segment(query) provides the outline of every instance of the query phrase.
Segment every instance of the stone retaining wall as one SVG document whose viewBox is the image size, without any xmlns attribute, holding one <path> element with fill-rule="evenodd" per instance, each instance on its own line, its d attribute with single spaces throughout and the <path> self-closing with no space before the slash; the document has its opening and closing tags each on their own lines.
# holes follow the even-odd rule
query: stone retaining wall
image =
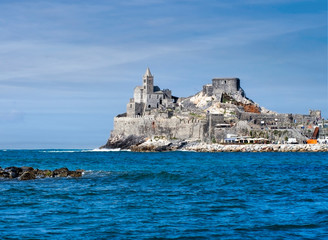
<svg viewBox="0 0 328 240">
<path fill-rule="evenodd" d="M 151 137 L 156 136 L 164 136 L 169 139 L 198 139 L 203 140 L 204 136 L 204 122 L 197 120 L 178 119 L 177 117 L 167 118 L 158 117 L 160 118 L 149 117 L 146 116 L 141 118 L 132 118 L 128 117 L 114 118 L 114 130 L 112 131 L 111 136 L 128 136 L 130 135 Z"/>
</svg>

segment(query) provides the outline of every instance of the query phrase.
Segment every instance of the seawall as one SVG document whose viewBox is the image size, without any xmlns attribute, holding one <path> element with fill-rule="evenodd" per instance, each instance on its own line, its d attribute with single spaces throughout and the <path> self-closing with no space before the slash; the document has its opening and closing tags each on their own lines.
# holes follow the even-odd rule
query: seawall
<svg viewBox="0 0 328 240">
<path fill-rule="evenodd" d="M 195 120 L 181 119 L 177 117 L 168 118 L 149 116 L 145 116 L 141 117 L 114 117 L 114 129 L 111 134 L 112 137 L 117 136 L 127 136 L 131 135 L 152 137 L 157 136 L 164 136 L 168 139 L 198 139 L 203 140 L 204 134 L 204 129 L 205 123 L 200 120 Z"/>
</svg>

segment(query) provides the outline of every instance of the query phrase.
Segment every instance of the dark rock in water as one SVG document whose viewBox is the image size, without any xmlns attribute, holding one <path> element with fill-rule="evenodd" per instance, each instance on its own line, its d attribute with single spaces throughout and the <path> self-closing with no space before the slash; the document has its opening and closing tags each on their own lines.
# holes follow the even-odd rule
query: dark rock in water
<svg viewBox="0 0 328 240">
<path fill-rule="evenodd" d="M 136 146 L 141 144 L 141 143 L 145 142 L 145 137 L 143 136 L 130 135 L 126 137 L 125 136 L 121 136 L 113 138 L 110 138 L 104 146 L 100 147 L 100 149 L 104 148 L 113 149 L 117 148 L 124 149 L 130 149 L 131 146 L 136 145 Z"/>
<path fill-rule="evenodd" d="M 18 174 L 22 172 L 22 169 L 18 167 L 12 166 L 13 167 L 8 167 L 3 170 L 9 172 L 14 172 L 18 173 Z"/>
<path fill-rule="evenodd" d="M 10 179 L 11 178 L 15 178 L 19 177 L 19 174 L 17 172 L 13 171 L 9 172 Z"/>
<path fill-rule="evenodd" d="M 66 168 L 62 168 L 58 169 L 55 169 L 53 172 L 53 177 L 67 177 L 69 173 L 69 170 Z"/>
<path fill-rule="evenodd" d="M 26 171 L 20 176 L 20 180 L 31 180 L 36 178 L 36 176 L 33 171 Z"/>
<path fill-rule="evenodd" d="M 52 173 L 53 174 L 51 170 L 41 170 L 37 169 L 36 171 L 35 169 L 35 175 L 36 173 L 37 177 L 41 178 L 52 177 Z"/>
<path fill-rule="evenodd" d="M 33 171 L 35 169 L 31 167 L 27 167 L 23 166 L 22 168 L 21 166 L 22 172 L 30 171 Z"/>
<path fill-rule="evenodd" d="M 14 167 L 8 167 L 3 170 L 9 174 L 9 178 L 15 178 L 20 177 L 18 176 L 22 173 L 22 169 L 17 167 L 12 166 Z"/>
<path fill-rule="evenodd" d="M 76 178 L 77 177 L 81 177 L 83 172 L 85 171 L 83 170 L 79 169 L 75 171 L 69 171 L 68 176 Z"/>
<path fill-rule="evenodd" d="M 22 168 L 14 167 L 9 167 L 4 169 L 0 168 L 0 178 L 16 178 L 20 180 L 30 180 L 38 178 L 45 178 L 50 177 L 48 178 L 57 177 L 73 177 L 77 178 L 82 176 L 82 175 L 84 171 L 85 170 L 79 169 L 75 171 L 70 171 L 66 168 L 62 168 L 54 170 L 55 171 L 47 170 L 43 170 L 35 169 L 31 167 L 20 167 Z"/>
<path fill-rule="evenodd" d="M 159 146 L 154 149 L 155 151 L 159 152 L 166 151 L 170 150 L 170 148 L 172 144 L 171 142 L 170 144 L 166 145 Z"/>
<path fill-rule="evenodd" d="M 11 175 L 7 172 L 1 171 L 0 174 L 0 178 L 9 178 L 10 176 Z"/>
</svg>

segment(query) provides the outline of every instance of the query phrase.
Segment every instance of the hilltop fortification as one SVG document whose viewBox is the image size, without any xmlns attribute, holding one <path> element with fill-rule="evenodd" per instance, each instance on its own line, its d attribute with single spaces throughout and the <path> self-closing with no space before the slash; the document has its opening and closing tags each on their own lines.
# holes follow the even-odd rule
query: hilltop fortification
<svg viewBox="0 0 328 240">
<path fill-rule="evenodd" d="M 174 97 L 170 89 L 162 89 L 154 84 L 154 78 L 148 67 L 142 78 L 142 85 L 135 87 L 133 95 L 127 105 L 126 113 L 120 114 L 114 118 L 114 126 L 109 139 L 104 148 L 129 148 L 133 145 L 138 145 L 146 141 L 160 140 L 172 145 L 177 144 L 177 148 L 182 144 L 194 141 L 198 141 L 210 143 L 278 143 L 294 139 L 301 144 L 313 133 L 313 127 L 321 123 L 321 110 L 310 110 L 309 115 L 295 114 L 281 114 L 266 109 L 246 97 L 245 91 L 241 87 L 241 82 L 239 78 L 214 78 L 210 84 L 204 85 L 201 91 L 190 97 Z"/>
</svg>

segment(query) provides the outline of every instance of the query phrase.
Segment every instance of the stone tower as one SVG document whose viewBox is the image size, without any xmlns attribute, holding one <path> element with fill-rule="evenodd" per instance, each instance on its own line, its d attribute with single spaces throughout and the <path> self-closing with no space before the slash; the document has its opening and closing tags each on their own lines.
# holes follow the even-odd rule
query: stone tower
<svg viewBox="0 0 328 240">
<path fill-rule="evenodd" d="M 240 86 L 240 79 L 238 78 L 215 78 L 213 79 L 212 80 L 212 84 L 208 84 L 203 86 L 203 93 L 208 96 L 212 96 L 215 95 L 218 100 L 222 99 L 222 95 L 225 93 L 230 95 L 233 94 L 237 94 L 243 97 L 245 97 L 245 93 L 241 87 Z"/>
<path fill-rule="evenodd" d="M 216 94 L 222 94 L 223 92 L 226 93 L 231 94 L 237 92 L 240 88 L 240 79 L 238 78 L 214 78 L 213 80 L 212 78 L 213 93 Z"/>
<path fill-rule="evenodd" d="M 149 68 L 148 67 L 143 77 L 143 86 L 145 94 L 146 97 L 147 95 L 148 94 L 152 94 L 154 89 L 153 76 L 152 76 Z"/>
</svg>

